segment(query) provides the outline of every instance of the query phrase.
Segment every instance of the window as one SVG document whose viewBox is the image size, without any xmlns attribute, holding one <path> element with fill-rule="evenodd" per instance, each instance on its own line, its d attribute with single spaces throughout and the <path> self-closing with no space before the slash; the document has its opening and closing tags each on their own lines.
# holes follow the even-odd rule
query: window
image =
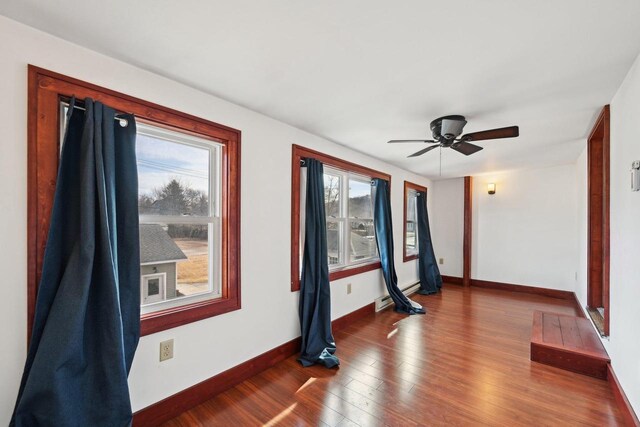
<svg viewBox="0 0 640 427">
<path fill-rule="evenodd" d="M 378 259 L 373 222 L 372 190 L 371 179 L 372 178 L 343 171 L 327 166 L 325 168 L 324 181 L 325 208 L 327 224 L 327 236 L 328 262 L 330 271 L 335 271 L 339 269 L 374 261 Z"/>
<path fill-rule="evenodd" d="M 141 282 L 141 301 L 143 305 L 164 301 L 166 298 L 166 284 L 167 272 L 161 273 L 142 275 Z"/>
<path fill-rule="evenodd" d="M 299 290 L 300 273 L 304 243 L 304 207 L 306 179 L 305 169 L 299 166 L 303 158 L 315 158 L 324 164 L 324 188 L 327 235 L 328 261 L 331 281 L 379 268 L 380 265 L 375 237 L 373 217 L 373 188 L 371 184 L 372 178 L 379 178 L 390 181 L 389 175 L 326 155 L 294 144 L 292 160 L 292 202 L 291 287 L 292 291 Z"/>
<path fill-rule="evenodd" d="M 136 153 L 138 162 L 141 272 L 140 283 L 141 305 L 141 334 L 145 335 L 234 310 L 240 309 L 240 211 L 240 131 L 49 71 L 29 65 L 29 265 L 34 267 L 29 271 L 28 296 L 29 306 L 29 330 L 32 323 L 36 297 L 55 187 L 60 144 L 68 100 L 73 96 L 79 100 L 90 97 L 118 110 L 136 115 L 137 132 Z"/>
<path fill-rule="evenodd" d="M 221 145 L 189 135 L 171 131 L 147 124 L 139 124 L 136 147 L 139 187 L 141 275 L 162 272 L 167 276 L 163 297 L 143 299 L 141 311 L 147 313 L 194 302 L 220 297 L 220 263 L 216 262 L 221 252 L 220 214 L 218 209 L 220 205 L 218 186 L 221 180 L 219 164 Z"/>
<path fill-rule="evenodd" d="M 418 246 L 417 211 L 418 203 L 427 203 L 417 194 L 420 192 L 426 195 L 428 188 L 406 181 L 404 183 L 404 195 L 403 248 L 403 261 L 406 262 L 417 259 L 419 253 Z"/>
</svg>

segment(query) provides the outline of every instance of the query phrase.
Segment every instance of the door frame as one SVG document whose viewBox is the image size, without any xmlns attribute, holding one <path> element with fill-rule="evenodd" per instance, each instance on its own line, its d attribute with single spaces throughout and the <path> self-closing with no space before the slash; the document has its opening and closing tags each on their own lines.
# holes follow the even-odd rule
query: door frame
<svg viewBox="0 0 640 427">
<path fill-rule="evenodd" d="M 609 279 L 610 263 L 610 106 L 605 104 L 599 115 L 587 140 L 587 168 L 588 190 L 587 208 L 588 212 L 587 227 L 587 307 L 593 310 L 600 308 L 604 308 L 602 334 L 609 336 L 610 312 L 609 302 L 610 284 Z"/>
</svg>

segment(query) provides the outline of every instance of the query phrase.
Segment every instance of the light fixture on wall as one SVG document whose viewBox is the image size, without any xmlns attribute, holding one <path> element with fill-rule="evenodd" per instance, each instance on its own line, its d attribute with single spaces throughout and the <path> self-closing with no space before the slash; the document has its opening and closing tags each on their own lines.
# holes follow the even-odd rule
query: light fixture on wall
<svg viewBox="0 0 640 427">
<path fill-rule="evenodd" d="M 488 194 L 492 195 L 496 193 L 496 184 L 494 183 L 489 183 L 488 186 Z"/>
</svg>

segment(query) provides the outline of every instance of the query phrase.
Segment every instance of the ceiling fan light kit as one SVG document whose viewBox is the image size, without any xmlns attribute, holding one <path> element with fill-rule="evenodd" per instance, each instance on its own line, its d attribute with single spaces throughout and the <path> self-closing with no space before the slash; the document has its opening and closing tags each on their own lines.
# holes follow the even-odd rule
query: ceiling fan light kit
<svg viewBox="0 0 640 427">
<path fill-rule="evenodd" d="M 519 130 L 518 126 L 514 126 L 470 133 L 461 136 L 463 129 L 467 122 L 464 116 L 458 115 L 448 115 L 434 120 L 430 123 L 433 139 L 429 140 L 391 140 L 387 143 L 428 143 L 433 145 L 419 151 L 408 156 L 409 157 L 418 157 L 438 147 L 445 148 L 450 148 L 462 154 L 468 156 L 481 150 L 484 148 L 469 142 L 495 139 L 519 137 Z"/>
</svg>

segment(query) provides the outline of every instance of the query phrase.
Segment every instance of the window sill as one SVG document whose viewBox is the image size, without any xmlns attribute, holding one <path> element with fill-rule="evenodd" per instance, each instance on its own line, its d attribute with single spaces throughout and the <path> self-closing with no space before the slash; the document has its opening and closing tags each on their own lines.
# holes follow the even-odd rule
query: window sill
<svg viewBox="0 0 640 427">
<path fill-rule="evenodd" d="M 330 272 L 329 277 L 330 282 L 352 276 L 360 274 L 366 272 L 381 269 L 381 263 L 378 259 L 376 261 L 347 268 Z M 300 290 L 300 281 L 299 279 L 292 283 L 291 291 L 296 292 Z"/>
<path fill-rule="evenodd" d="M 419 255 L 419 254 L 416 253 L 414 254 L 403 255 L 403 262 L 407 262 L 412 261 L 418 259 Z"/>
<path fill-rule="evenodd" d="M 141 315 L 141 320 L 140 324 L 141 328 L 140 335 L 143 336 L 148 335 L 194 322 L 240 309 L 241 307 L 239 296 L 231 298 L 222 298 L 212 299 L 170 308 Z"/>
<path fill-rule="evenodd" d="M 351 267 L 347 267 L 343 269 L 337 270 L 330 272 L 329 277 L 330 281 L 332 281 L 348 277 L 381 268 L 381 262 L 378 260 L 372 262 Z"/>
</svg>

